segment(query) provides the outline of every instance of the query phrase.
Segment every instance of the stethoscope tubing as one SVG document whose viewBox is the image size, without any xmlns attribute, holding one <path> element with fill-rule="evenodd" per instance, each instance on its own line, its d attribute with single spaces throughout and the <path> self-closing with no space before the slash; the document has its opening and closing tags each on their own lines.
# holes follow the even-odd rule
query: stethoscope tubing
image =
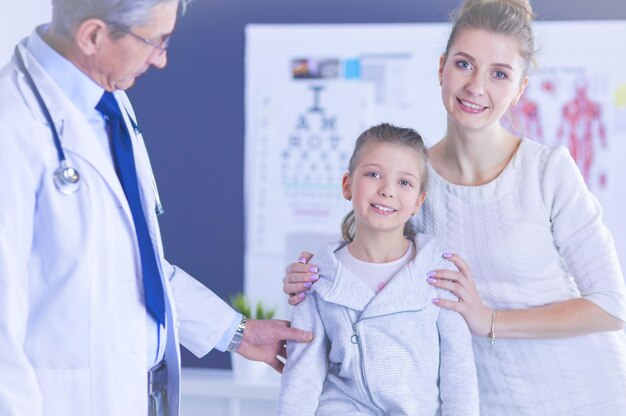
<svg viewBox="0 0 626 416">
<path fill-rule="evenodd" d="M 56 186 L 62 194 L 69 195 L 73 194 L 80 188 L 80 175 L 76 169 L 68 166 L 59 135 L 49 110 L 35 82 L 25 64 L 18 44 L 15 49 L 15 54 L 19 70 L 23 73 L 41 108 L 53 134 L 53 140 L 58 156 L 60 166 L 55 173 L 53 178 Z M 152 186 L 156 201 L 155 211 L 157 215 L 161 215 L 165 212 L 160 199 L 154 176 L 152 178 Z M 127 114 L 134 130 L 135 134 L 139 134 L 139 129 L 137 124 L 127 111 Z"/>
<path fill-rule="evenodd" d="M 57 151 L 59 162 L 64 165 L 66 160 L 66 159 L 57 130 L 48 108 L 31 75 L 25 64 L 18 46 L 15 47 L 15 54 L 19 69 L 23 73 L 39 104 L 49 125 L 53 135 L 53 140 Z"/>
</svg>

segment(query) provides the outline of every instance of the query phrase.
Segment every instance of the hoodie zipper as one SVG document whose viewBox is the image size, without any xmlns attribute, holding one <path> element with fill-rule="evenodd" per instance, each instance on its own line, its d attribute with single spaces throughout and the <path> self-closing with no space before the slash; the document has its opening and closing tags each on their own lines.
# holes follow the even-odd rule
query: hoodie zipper
<svg viewBox="0 0 626 416">
<path fill-rule="evenodd" d="M 367 378 L 365 371 L 364 355 L 363 353 L 359 330 L 359 324 L 363 321 L 370 319 L 382 317 L 386 316 L 390 316 L 402 313 L 422 312 L 425 308 L 422 308 L 414 310 L 407 310 L 399 312 L 395 312 L 386 314 L 367 317 L 356 321 L 353 326 L 353 333 L 350 339 L 351 343 L 357 345 L 359 350 L 360 359 L 359 359 L 362 378 L 364 384 L 364 388 L 371 403 L 379 410 L 384 414 L 384 410 L 375 404 Z"/>
</svg>

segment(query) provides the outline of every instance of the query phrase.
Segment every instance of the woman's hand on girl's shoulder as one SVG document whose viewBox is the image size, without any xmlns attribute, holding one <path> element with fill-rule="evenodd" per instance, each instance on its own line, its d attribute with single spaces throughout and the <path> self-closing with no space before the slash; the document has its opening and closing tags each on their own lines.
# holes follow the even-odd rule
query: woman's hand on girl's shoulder
<svg viewBox="0 0 626 416">
<path fill-rule="evenodd" d="M 292 305 L 295 305 L 301 302 L 305 298 L 306 293 L 319 278 L 318 271 L 318 267 L 309 263 L 309 262 L 314 255 L 306 251 L 301 253 L 298 262 L 292 263 L 286 267 L 286 273 L 283 279 L 283 291 L 289 295 L 288 303 Z"/>
<path fill-rule="evenodd" d="M 472 334 L 482 336 L 487 336 L 491 329 L 492 311 L 484 304 L 471 273 L 469 266 L 460 256 L 450 253 L 444 253 L 443 257 L 457 266 L 458 271 L 446 269 L 434 270 L 430 272 L 427 280 L 430 285 L 446 290 L 452 293 L 458 300 L 443 299 L 437 298 L 432 300 L 434 304 L 447 309 L 455 311 L 461 314 L 465 320 Z"/>
</svg>

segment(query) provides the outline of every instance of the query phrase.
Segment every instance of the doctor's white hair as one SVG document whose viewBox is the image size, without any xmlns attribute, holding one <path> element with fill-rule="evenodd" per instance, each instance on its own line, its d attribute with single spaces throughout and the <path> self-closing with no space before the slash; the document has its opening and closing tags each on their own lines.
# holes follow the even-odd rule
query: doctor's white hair
<svg viewBox="0 0 626 416">
<path fill-rule="evenodd" d="M 193 0 L 52 0 L 52 27 L 59 33 L 65 36 L 71 36 L 74 29 L 86 20 L 93 18 L 99 19 L 110 25 L 115 29 L 128 30 L 134 27 L 146 25 L 150 23 L 152 9 L 159 4 L 173 2 L 179 2 L 179 14 L 184 14 L 188 5 Z"/>
</svg>

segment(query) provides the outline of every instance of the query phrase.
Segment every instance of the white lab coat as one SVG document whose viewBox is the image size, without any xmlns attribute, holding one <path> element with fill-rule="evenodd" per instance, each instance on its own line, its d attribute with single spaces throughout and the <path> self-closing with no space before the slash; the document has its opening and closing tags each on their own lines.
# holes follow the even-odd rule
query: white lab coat
<svg viewBox="0 0 626 416">
<path fill-rule="evenodd" d="M 0 71 L 0 416 L 88 416 L 147 415 L 147 336 L 147 328 L 139 257 L 131 212 L 113 166 L 85 118 L 60 90 L 24 47 L 20 46 L 25 62 L 42 94 L 60 134 L 63 147 L 70 166 L 75 167 L 81 175 L 81 188 L 75 195 L 63 195 L 54 187 L 53 174 L 59 164 L 50 129 L 31 89 L 14 61 Z M 213 293 L 183 271 L 165 261 L 157 219 L 150 162 L 141 135 L 136 135 L 127 118 L 127 125 L 132 137 L 142 203 L 163 279 L 167 309 L 167 344 L 165 356 L 169 366 L 169 395 L 172 416 L 178 415 L 180 362 L 179 341 L 198 356 L 204 355 L 213 347 L 236 317 L 235 312 Z M 117 101 L 134 117 L 130 104 L 124 92 L 116 92 Z"/>
</svg>

